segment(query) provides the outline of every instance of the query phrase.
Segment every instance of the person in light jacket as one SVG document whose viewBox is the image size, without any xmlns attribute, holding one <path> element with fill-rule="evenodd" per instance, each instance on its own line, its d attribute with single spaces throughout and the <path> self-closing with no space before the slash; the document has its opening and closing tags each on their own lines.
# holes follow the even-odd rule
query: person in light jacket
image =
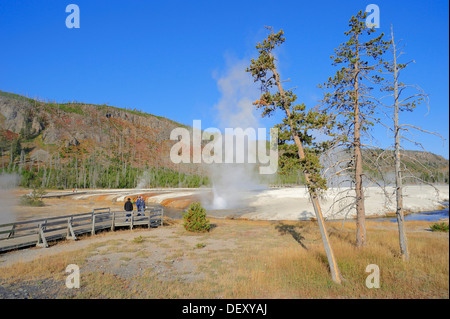
<svg viewBox="0 0 450 319">
<path fill-rule="evenodd" d="M 140 203 L 139 210 L 137 211 L 142 212 L 146 211 L 145 210 L 145 201 L 143 197 L 144 196 L 140 196 Z"/>
<path fill-rule="evenodd" d="M 139 195 L 138 198 L 136 200 L 136 207 L 138 212 L 142 211 L 141 210 L 141 199 Z"/>
</svg>

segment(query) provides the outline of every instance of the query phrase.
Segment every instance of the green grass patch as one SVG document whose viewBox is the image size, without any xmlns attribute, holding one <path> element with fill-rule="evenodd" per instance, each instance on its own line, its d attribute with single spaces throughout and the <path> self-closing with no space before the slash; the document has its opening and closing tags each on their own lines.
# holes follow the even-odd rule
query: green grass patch
<svg viewBox="0 0 450 319">
<path fill-rule="evenodd" d="M 449 232 L 449 224 L 447 223 L 441 222 L 443 223 L 436 223 L 430 226 L 430 227 L 432 231 L 445 232 Z"/>
</svg>

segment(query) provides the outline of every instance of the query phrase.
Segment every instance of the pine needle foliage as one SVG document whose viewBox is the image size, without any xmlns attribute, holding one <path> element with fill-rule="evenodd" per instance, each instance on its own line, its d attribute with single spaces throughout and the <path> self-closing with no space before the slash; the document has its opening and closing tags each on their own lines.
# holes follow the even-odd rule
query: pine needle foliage
<svg viewBox="0 0 450 319">
<path fill-rule="evenodd" d="M 192 232 L 208 232 L 210 229 L 210 221 L 206 217 L 206 211 L 199 202 L 193 202 L 189 207 L 187 211 L 183 214 L 183 218 L 184 222 L 183 225 L 186 230 Z"/>
</svg>

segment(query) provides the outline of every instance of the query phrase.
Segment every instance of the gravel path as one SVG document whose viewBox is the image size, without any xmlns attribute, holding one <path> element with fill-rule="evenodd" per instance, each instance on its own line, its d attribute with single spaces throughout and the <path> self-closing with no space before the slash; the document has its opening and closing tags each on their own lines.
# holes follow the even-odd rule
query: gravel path
<svg viewBox="0 0 450 319">
<path fill-rule="evenodd" d="M 121 283 L 131 289 L 137 286 L 140 278 L 150 272 L 161 281 L 169 280 L 178 280 L 184 282 L 191 282 L 203 279 L 204 275 L 199 268 L 199 260 L 212 253 L 219 253 L 236 247 L 235 240 L 230 240 L 226 242 L 213 238 L 205 238 L 184 232 L 181 222 L 168 226 L 149 229 L 145 228 L 101 233 L 92 237 L 88 236 L 76 241 L 61 241 L 46 248 L 38 248 L 24 249 L 5 253 L 0 255 L 0 271 L 11 266 L 35 261 L 39 258 L 52 256 L 62 253 L 81 251 L 89 252 L 80 266 L 80 273 L 81 281 L 94 277 Z M 0 279 L 0 299 L 37 299 L 74 298 L 89 292 L 88 281 L 79 289 L 68 289 L 65 284 L 67 275 L 62 268 L 59 273 L 47 276 L 40 275 L 35 278 L 12 281 L 8 278 Z M 205 244 L 200 250 L 196 245 L 200 243 Z"/>
<path fill-rule="evenodd" d="M 134 231 L 122 231 L 115 233 L 109 233 L 105 236 L 96 236 L 74 241 L 67 240 L 56 244 L 44 249 L 42 248 L 37 248 L 23 249 L 0 254 L 0 268 L 7 267 L 19 262 L 30 262 L 37 258 L 54 255 L 63 252 L 67 252 L 79 250 L 88 247 L 89 245 L 101 243 L 106 243 L 112 240 L 131 240 L 137 236 L 145 234 L 146 229 L 138 229 Z M 172 233 L 173 229 L 169 227 L 162 227 L 150 230 L 159 236 L 164 237 Z"/>
</svg>

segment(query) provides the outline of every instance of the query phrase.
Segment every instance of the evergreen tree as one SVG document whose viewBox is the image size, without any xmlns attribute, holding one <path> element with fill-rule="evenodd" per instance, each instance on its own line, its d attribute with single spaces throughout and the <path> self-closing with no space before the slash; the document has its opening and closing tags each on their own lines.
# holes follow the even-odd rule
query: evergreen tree
<svg viewBox="0 0 450 319">
<path fill-rule="evenodd" d="M 320 151 L 319 144 L 315 141 L 311 131 L 330 127 L 330 118 L 324 113 L 320 113 L 313 110 L 306 111 L 306 106 L 302 104 L 294 104 L 297 98 L 292 90 L 284 90 L 275 61 L 273 50 L 285 41 L 282 30 L 275 34 L 272 28 L 268 27 L 270 32 L 264 41 L 256 45 L 259 55 L 257 59 L 252 59 L 250 65 L 246 71 L 251 73 L 255 81 L 261 85 L 262 94 L 260 100 L 254 102 L 258 109 L 262 109 L 262 116 L 270 116 L 278 109 L 285 113 L 281 123 L 275 126 L 280 130 L 278 135 L 280 146 L 286 153 L 285 163 L 288 167 L 296 163 L 303 170 L 306 183 L 319 225 L 322 238 L 328 260 L 333 281 L 340 283 L 342 279 L 331 245 L 322 214 L 318 198 L 318 194 L 321 190 L 326 188 L 326 182 L 320 175 L 321 166 L 317 155 Z M 287 156 L 292 154 L 292 146 L 288 146 L 290 141 L 294 140 L 297 156 Z M 312 146 L 307 150 L 305 146 Z M 272 91 L 275 86 L 275 92 Z"/>
<path fill-rule="evenodd" d="M 360 11 L 356 16 L 352 16 L 349 22 L 350 30 L 344 33 L 350 38 L 335 50 L 335 55 L 331 57 L 333 66 L 341 67 L 334 76 L 329 78 L 324 87 L 332 91 L 325 94 L 323 110 L 331 112 L 336 116 L 336 127 L 338 134 L 335 140 L 335 144 L 349 148 L 352 156 L 351 163 L 352 178 L 355 185 L 355 190 L 357 222 L 357 228 L 356 243 L 357 247 L 363 247 L 366 243 L 365 211 L 363 185 L 363 160 L 361 151 L 364 134 L 369 134 L 370 128 L 379 120 L 376 116 L 377 103 L 371 94 L 373 89 L 372 85 L 377 85 L 383 80 L 379 75 L 379 71 L 382 55 L 388 47 L 388 42 L 383 41 L 383 33 L 376 37 L 372 34 L 377 30 L 366 26 L 367 13 Z"/>
</svg>

